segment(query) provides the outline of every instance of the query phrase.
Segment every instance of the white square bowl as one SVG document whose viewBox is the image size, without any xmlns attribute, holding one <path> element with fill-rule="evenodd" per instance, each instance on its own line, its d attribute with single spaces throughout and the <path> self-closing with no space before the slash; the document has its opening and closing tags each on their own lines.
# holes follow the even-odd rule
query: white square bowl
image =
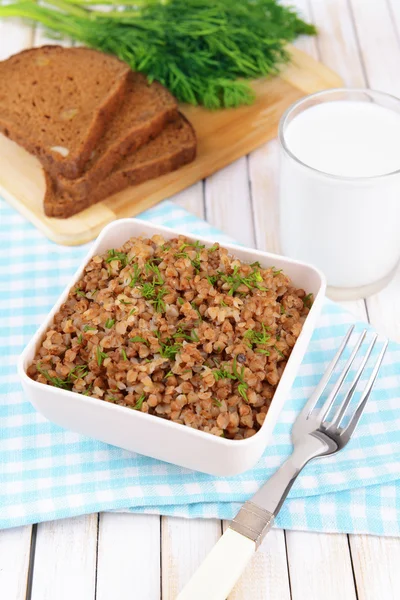
<svg viewBox="0 0 400 600">
<path fill-rule="evenodd" d="M 52 324 L 55 315 L 82 274 L 85 267 L 92 256 L 120 246 L 133 236 L 161 234 L 166 240 L 183 233 L 168 228 L 157 226 L 135 219 L 122 219 L 114 222 L 105 227 L 91 248 L 87 256 L 45 321 L 22 353 L 18 363 L 18 370 L 24 390 L 35 408 L 45 417 L 58 425 L 115 446 L 198 471 L 220 476 L 231 476 L 242 472 L 254 466 L 264 452 L 305 353 L 321 309 L 326 286 L 324 277 L 315 267 L 277 255 L 233 245 L 222 244 L 233 255 L 247 264 L 259 260 L 263 267 L 273 266 L 284 271 L 292 280 L 294 285 L 314 294 L 314 302 L 279 383 L 262 427 L 254 436 L 243 440 L 229 440 L 158 417 L 136 411 L 73 392 L 42 384 L 31 379 L 26 372 L 46 331 Z M 198 239 L 208 247 L 216 241 L 199 237 L 186 236 L 194 241 Z"/>
</svg>

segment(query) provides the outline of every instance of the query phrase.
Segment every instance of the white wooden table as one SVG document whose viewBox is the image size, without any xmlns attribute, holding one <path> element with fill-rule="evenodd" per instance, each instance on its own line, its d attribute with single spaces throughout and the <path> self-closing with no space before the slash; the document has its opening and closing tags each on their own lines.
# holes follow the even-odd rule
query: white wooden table
<svg viewBox="0 0 400 600">
<path fill-rule="evenodd" d="M 106 513 L 24 527 L 0 532 L 0 599 L 9 600 L 173 600 L 220 535 L 225 524 L 217 520 L 188 520 L 165 517 Z M 274 530 L 266 539 L 229 598 L 233 600 L 394 600 L 400 598 L 400 539 L 371 537 L 362 535 L 331 535 Z M 368 86 L 400 96 L 400 0 L 287 0 L 319 27 L 319 38 L 299 40 L 299 46 L 341 74 L 347 86 L 358 87 Z M 275 140 L 172 199 L 245 244 L 279 252 L 276 223 L 277 159 L 277 144 Z M 364 301 L 345 303 L 346 307 L 358 316 L 369 321 L 383 334 L 400 341 L 400 271 L 395 280 L 381 293 Z M 23 48 L 48 42 L 40 29 L 0 21 L 0 59 Z"/>
</svg>

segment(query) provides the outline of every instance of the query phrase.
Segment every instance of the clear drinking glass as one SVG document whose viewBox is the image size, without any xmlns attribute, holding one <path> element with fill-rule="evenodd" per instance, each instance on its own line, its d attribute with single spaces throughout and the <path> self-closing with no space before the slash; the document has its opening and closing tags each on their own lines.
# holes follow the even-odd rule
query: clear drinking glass
<svg viewBox="0 0 400 600">
<path fill-rule="evenodd" d="M 394 135 L 400 125 L 400 100 L 387 94 L 365 89 L 350 90 L 336 89 L 313 94 L 293 104 L 282 117 L 279 128 L 279 138 L 281 150 L 280 193 L 280 240 L 283 254 L 316 265 L 325 273 L 328 283 L 328 296 L 338 299 L 354 299 L 367 296 L 380 290 L 393 276 L 400 258 L 400 137 Z M 312 126 L 311 111 L 301 117 L 309 119 L 311 124 L 302 135 L 298 120 L 296 129 L 288 129 L 298 115 L 311 108 L 324 103 L 339 103 L 318 109 L 321 128 L 328 123 L 320 118 L 335 118 L 340 126 L 335 132 L 334 121 L 330 121 L 331 139 L 313 147 L 311 131 L 312 127 L 318 128 L 318 121 Z M 336 152 L 349 153 L 348 167 L 342 165 L 345 175 L 335 173 L 335 168 L 320 168 L 319 156 L 329 151 L 324 143 L 332 143 Z M 353 120 L 362 125 L 365 111 L 365 126 L 360 127 L 359 147 L 355 156 L 344 135 L 341 142 L 340 127 L 346 132 L 346 126 L 355 127 Z M 376 172 L 375 164 L 379 163 L 380 174 L 352 176 L 352 163 L 358 164 L 353 170 L 362 172 L 370 159 L 374 161 L 370 172 Z M 385 111 L 375 109 L 382 106 Z M 377 160 L 371 158 L 375 152 Z M 329 157 L 323 159 L 329 164 Z"/>
</svg>

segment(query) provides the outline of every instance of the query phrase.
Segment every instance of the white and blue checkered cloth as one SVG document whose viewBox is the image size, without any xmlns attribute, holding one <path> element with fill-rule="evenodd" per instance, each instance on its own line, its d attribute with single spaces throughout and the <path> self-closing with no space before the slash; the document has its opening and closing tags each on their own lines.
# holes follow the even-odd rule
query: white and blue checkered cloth
<svg viewBox="0 0 400 600">
<path fill-rule="evenodd" d="M 296 381 L 275 428 L 272 442 L 255 468 L 239 476 L 227 478 L 215 478 L 112 447 L 55 426 L 37 413 L 22 393 L 16 370 L 17 359 L 23 347 L 41 323 L 87 251 L 86 247 L 68 248 L 51 243 L 29 223 L 0 199 L 0 315 L 1 356 L 0 361 L 0 528 L 4 528 L 105 510 L 126 510 L 191 517 L 231 518 L 242 503 L 252 495 L 291 452 L 290 432 L 293 421 L 322 374 L 353 317 L 331 302 L 327 301 Z M 336 456 L 311 463 L 298 479 L 277 521 L 277 525 L 284 528 L 330 532 L 345 532 L 400 536 L 400 345 L 391 343 L 375 387 L 354 438 L 346 449 Z M 223 242 L 229 239 L 207 224 L 167 201 L 140 216 L 146 220 L 180 229 L 184 232 L 206 236 Z"/>
</svg>

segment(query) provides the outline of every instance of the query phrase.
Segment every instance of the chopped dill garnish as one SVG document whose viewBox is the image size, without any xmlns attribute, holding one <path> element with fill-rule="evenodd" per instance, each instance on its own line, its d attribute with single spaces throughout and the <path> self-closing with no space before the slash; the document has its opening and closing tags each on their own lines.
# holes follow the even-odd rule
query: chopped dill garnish
<svg viewBox="0 0 400 600">
<path fill-rule="evenodd" d="M 139 285 L 142 281 L 142 279 L 140 271 L 138 264 L 134 264 L 133 267 L 133 274 L 131 280 L 129 284 L 129 287 L 135 287 L 139 282 Z"/>
<path fill-rule="evenodd" d="M 281 356 L 282 358 L 286 358 L 285 357 L 281 350 L 278 349 L 276 345 L 274 345 L 274 348 L 280 357 Z"/>
<path fill-rule="evenodd" d="M 206 277 L 210 285 L 214 286 L 214 284 L 218 281 L 219 277 L 219 275 L 215 275 L 213 276 L 208 276 Z"/>
<path fill-rule="evenodd" d="M 264 323 L 262 323 L 262 331 L 258 332 L 253 330 L 249 330 L 244 333 L 243 338 L 248 340 L 248 345 L 251 349 L 255 345 L 267 343 L 271 336 L 267 331 L 265 327 Z"/>
<path fill-rule="evenodd" d="M 115 320 L 113 319 L 108 318 L 105 323 L 105 328 L 110 329 L 112 328 L 115 323 Z"/>
<path fill-rule="evenodd" d="M 170 360 L 175 360 L 176 354 L 178 354 L 182 348 L 182 343 L 176 341 L 172 338 L 167 338 L 166 342 L 161 341 L 159 336 L 160 354 L 161 358 L 166 358 Z"/>
<path fill-rule="evenodd" d="M 216 370 L 213 371 L 214 377 L 216 381 L 218 381 L 222 379 L 234 379 L 234 376 L 228 371 L 225 368 L 221 367 L 220 369 Z"/>
<path fill-rule="evenodd" d="M 192 336 L 185 332 L 181 326 L 178 326 L 177 331 L 171 336 L 174 338 L 182 338 L 187 340 L 192 341 Z"/>
<path fill-rule="evenodd" d="M 114 403 L 119 400 L 116 396 L 110 395 L 109 395 L 107 399 L 107 401 L 110 401 Z"/>
<path fill-rule="evenodd" d="M 147 274 L 153 273 L 152 274 L 154 275 L 153 280 L 153 284 L 156 285 L 162 285 L 164 284 L 164 280 L 163 280 L 158 266 L 152 261 L 148 261 L 145 265 L 145 270 Z"/>
<path fill-rule="evenodd" d="M 128 360 L 126 352 L 124 348 L 121 348 L 121 354 L 124 361 L 127 361 Z"/>
<path fill-rule="evenodd" d="M 213 398 L 212 401 L 216 406 L 221 407 L 222 405 L 222 404 L 217 398 Z"/>
<path fill-rule="evenodd" d="M 191 302 L 191 304 L 192 308 L 196 311 L 200 320 L 202 321 L 203 319 L 198 307 L 194 302 Z"/>
<path fill-rule="evenodd" d="M 303 302 L 304 306 L 310 309 L 312 307 L 313 299 L 313 293 L 309 293 L 303 298 Z"/>
<path fill-rule="evenodd" d="M 74 290 L 75 295 L 81 297 L 86 297 L 86 293 L 85 292 L 81 290 L 81 287 L 80 289 L 79 287 Z"/>
<path fill-rule="evenodd" d="M 82 332 L 77 338 L 77 343 L 80 344 L 82 343 L 83 337 Z"/>
<path fill-rule="evenodd" d="M 182 305 L 186 302 L 185 301 L 183 298 L 179 297 L 177 299 L 177 303 L 181 305 Z"/>
<path fill-rule="evenodd" d="M 143 403 L 143 402 L 145 399 L 145 395 L 143 392 L 140 397 L 138 399 L 136 403 L 133 407 L 134 410 L 141 410 Z"/>
<path fill-rule="evenodd" d="M 83 331 L 85 332 L 90 331 L 97 330 L 97 327 L 92 326 L 88 325 L 86 325 L 83 327 Z"/>
<path fill-rule="evenodd" d="M 148 341 L 144 338 L 140 336 L 135 336 L 131 338 L 130 337 L 129 341 L 135 343 L 144 343 L 148 345 Z"/>
<path fill-rule="evenodd" d="M 96 357 L 98 366 L 101 366 L 105 358 L 108 358 L 108 354 L 102 351 L 100 346 L 97 346 L 96 349 Z"/>
<path fill-rule="evenodd" d="M 245 367 L 243 366 L 242 365 L 240 375 L 237 369 L 237 358 L 235 355 L 232 366 L 233 373 L 238 381 L 240 382 L 238 386 L 238 391 L 239 393 L 246 402 L 248 402 L 247 392 L 248 386 L 244 379 L 244 373 Z"/>
<path fill-rule="evenodd" d="M 254 267 L 258 267 L 260 269 L 262 268 L 260 262 L 258 261 L 256 261 L 250 264 L 250 266 L 254 268 Z"/>
<path fill-rule="evenodd" d="M 282 274 L 282 269 L 277 270 L 277 269 L 274 268 L 276 267 L 272 267 L 272 272 L 274 277 L 280 274 L 281 272 Z"/>
<path fill-rule="evenodd" d="M 171 370 L 169 372 L 165 374 L 164 379 L 168 378 L 175 375 L 174 374 Z"/>
<path fill-rule="evenodd" d="M 214 245 L 209 248 L 208 247 L 208 251 L 212 253 L 216 251 L 219 247 L 219 245 L 220 244 L 216 243 Z"/>
<path fill-rule="evenodd" d="M 219 369 L 213 371 L 214 377 L 216 381 L 223 379 L 228 379 L 235 380 L 239 382 L 237 390 L 238 392 L 247 403 L 248 401 L 247 393 L 248 385 L 244 379 L 244 372 L 245 368 L 243 365 L 239 374 L 237 367 L 237 357 L 235 356 L 233 360 L 232 367 L 232 372 L 229 372 L 226 368 L 222 367 Z"/>
<path fill-rule="evenodd" d="M 280 309 L 280 313 L 281 315 L 286 314 L 286 312 L 284 307 L 281 303 Z"/>
<path fill-rule="evenodd" d="M 119 299 L 120 304 L 126 305 L 130 305 L 133 303 L 130 301 L 128 301 L 124 299 Z"/>
<path fill-rule="evenodd" d="M 75 380 L 82 378 L 86 376 L 88 372 L 88 366 L 85 364 L 75 366 L 67 375 L 66 380 L 59 377 L 50 375 L 49 372 L 41 367 L 41 363 L 38 362 L 36 366 L 37 371 L 43 375 L 46 379 L 56 387 L 70 391 L 72 390 L 73 384 Z"/>
<path fill-rule="evenodd" d="M 110 249 L 109 251 L 108 249 L 108 255 L 105 261 L 106 263 L 110 263 L 118 260 L 121 264 L 122 268 L 126 267 L 129 262 L 129 260 L 127 254 L 122 252 L 118 252 L 114 249 Z"/>
<path fill-rule="evenodd" d="M 238 289 L 242 285 L 244 285 L 250 289 L 252 288 L 256 288 L 262 291 L 267 291 L 267 288 L 263 287 L 260 285 L 263 281 L 263 279 L 260 272 L 255 269 L 249 275 L 245 276 L 240 274 L 238 266 L 234 266 L 232 274 L 228 275 L 220 272 L 221 279 L 229 285 L 230 287 L 228 295 L 233 295 Z"/>
<path fill-rule="evenodd" d="M 129 316 L 133 315 L 137 310 L 135 307 L 131 309 L 129 313 Z"/>
<path fill-rule="evenodd" d="M 270 354 L 270 351 L 265 349 L 257 348 L 256 347 L 255 352 L 258 353 L 263 354 L 267 356 L 271 355 Z"/>
</svg>

